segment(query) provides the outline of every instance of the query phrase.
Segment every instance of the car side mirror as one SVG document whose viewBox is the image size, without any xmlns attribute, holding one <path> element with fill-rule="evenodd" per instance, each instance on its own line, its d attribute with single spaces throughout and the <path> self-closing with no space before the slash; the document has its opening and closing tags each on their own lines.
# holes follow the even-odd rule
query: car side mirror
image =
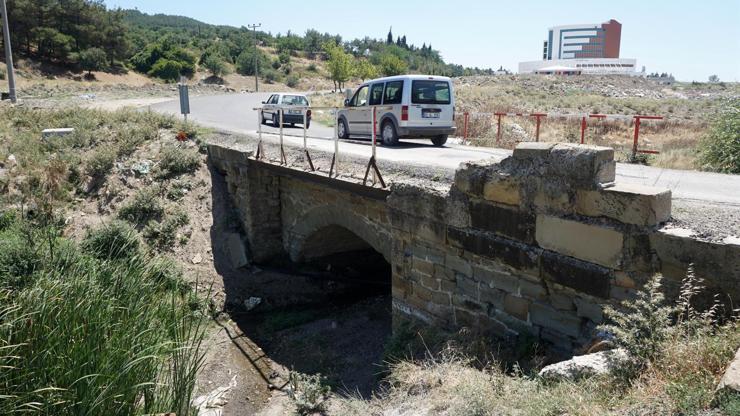
<svg viewBox="0 0 740 416">
<path fill-rule="evenodd" d="M 350 100 L 349 99 L 345 99 L 344 102 L 344 106 L 346 107 L 350 106 L 349 105 Z"/>
<path fill-rule="evenodd" d="M 266 104 L 266 102 L 264 101 L 261 102 L 262 104 Z"/>
</svg>

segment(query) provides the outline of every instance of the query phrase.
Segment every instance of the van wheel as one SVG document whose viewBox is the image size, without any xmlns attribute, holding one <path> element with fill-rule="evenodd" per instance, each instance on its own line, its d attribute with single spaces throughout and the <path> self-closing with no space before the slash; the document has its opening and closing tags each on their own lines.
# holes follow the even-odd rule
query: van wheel
<svg viewBox="0 0 740 416">
<path fill-rule="evenodd" d="M 337 131 L 339 139 L 348 139 L 349 137 L 349 131 L 347 127 L 346 121 L 342 118 L 341 118 L 337 127 Z"/>
<path fill-rule="evenodd" d="M 267 123 L 267 121 L 265 117 L 263 112 L 261 112 L 261 124 L 266 125 Z"/>
<path fill-rule="evenodd" d="M 398 144 L 398 138 L 396 130 L 393 122 L 389 121 L 385 121 L 382 126 L 381 133 L 382 140 L 384 145 L 389 146 L 394 146 Z"/>
<path fill-rule="evenodd" d="M 272 123 L 273 127 L 279 127 L 279 117 L 277 113 L 273 113 L 272 118 Z"/>
<path fill-rule="evenodd" d="M 311 128 L 310 127 L 311 122 L 310 119 L 306 121 L 305 128 L 307 129 Z"/>
<path fill-rule="evenodd" d="M 432 137 L 431 140 L 435 147 L 436 146 L 440 147 L 444 145 L 449 137 L 446 135 L 441 135 L 439 136 Z"/>
</svg>

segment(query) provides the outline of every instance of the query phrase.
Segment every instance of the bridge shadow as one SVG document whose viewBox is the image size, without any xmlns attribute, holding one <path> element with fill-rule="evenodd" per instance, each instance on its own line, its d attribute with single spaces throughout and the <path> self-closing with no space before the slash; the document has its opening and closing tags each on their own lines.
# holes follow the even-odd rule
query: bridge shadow
<svg viewBox="0 0 740 416">
<path fill-rule="evenodd" d="M 211 167 L 213 224 L 211 234 L 215 269 L 222 278 L 225 310 L 243 333 L 260 347 L 271 361 L 278 365 L 275 370 L 284 377 L 289 369 L 307 374 L 322 374 L 334 392 L 369 397 L 377 387 L 384 369 L 382 365 L 384 347 L 391 333 L 391 267 L 381 254 L 348 230 L 338 227 L 320 230 L 307 244 L 307 254 L 313 258 L 301 264 L 294 264 L 282 258 L 265 265 L 236 267 L 233 236 L 241 233 L 239 217 L 230 199 L 224 176 Z M 343 243 L 327 249 L 326 238 L 340 239 Z M 260 300 L 258 305 L 250 310 L 256 297 Z"/>
</svg>

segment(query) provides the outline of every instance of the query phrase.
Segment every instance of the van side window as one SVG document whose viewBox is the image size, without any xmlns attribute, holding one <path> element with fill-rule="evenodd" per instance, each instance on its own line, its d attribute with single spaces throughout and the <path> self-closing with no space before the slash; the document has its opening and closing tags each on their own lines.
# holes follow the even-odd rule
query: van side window
<svg viewBox="0 0 740 416">
<path fill-rule="evenodd" d="M 372 85 L 370 91 L 370 105 L 380 105 L 382 101 L 384 83 L 378 83 Z"/>
<path fill-rule="evenodd" d="M 279 98 L 279 94 L 278 96 L 277 94 L 272 96 L 269 102 L 269 104 L 277 104 Z"/>
<path fill-rule="evenodd" d="M 363 86 L 355 94 L 350 102 L 350 106 L 363 106 L 367 105 L 368 91 L 368 86 Z"/>
<path fill-rule="evenodd" d="M 385 83 L 386 85 L 383 104 L 398 104 L 402 103 L 403 81 L 393 81 Z"/>
</svg>

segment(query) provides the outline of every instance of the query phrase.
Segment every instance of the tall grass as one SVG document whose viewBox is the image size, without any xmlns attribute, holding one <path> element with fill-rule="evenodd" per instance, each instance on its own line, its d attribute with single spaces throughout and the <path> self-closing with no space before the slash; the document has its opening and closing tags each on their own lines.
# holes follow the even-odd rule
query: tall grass
<svg viewBox="0 0 740 416">
<path fill-rule="evenodd" d="M 54 259 L 45 255 L 34 270 L 31 283 L 21 287 L 6 286 L 0 292 L 0 415 L 22 412 L 61 415 L 130 415 L 169 412 L 184 416 L 191 413 L 190 404 L 196 373 L 202 362 L 203 317 L 197 309 L 191 307 L 193 292 L 181 286 L 173 289 L 171 279 L 162 278 L 160 262 L 141 253 L 123 259 L 95 258 L 67 240 L 57 240 Z"/>
</svg>

